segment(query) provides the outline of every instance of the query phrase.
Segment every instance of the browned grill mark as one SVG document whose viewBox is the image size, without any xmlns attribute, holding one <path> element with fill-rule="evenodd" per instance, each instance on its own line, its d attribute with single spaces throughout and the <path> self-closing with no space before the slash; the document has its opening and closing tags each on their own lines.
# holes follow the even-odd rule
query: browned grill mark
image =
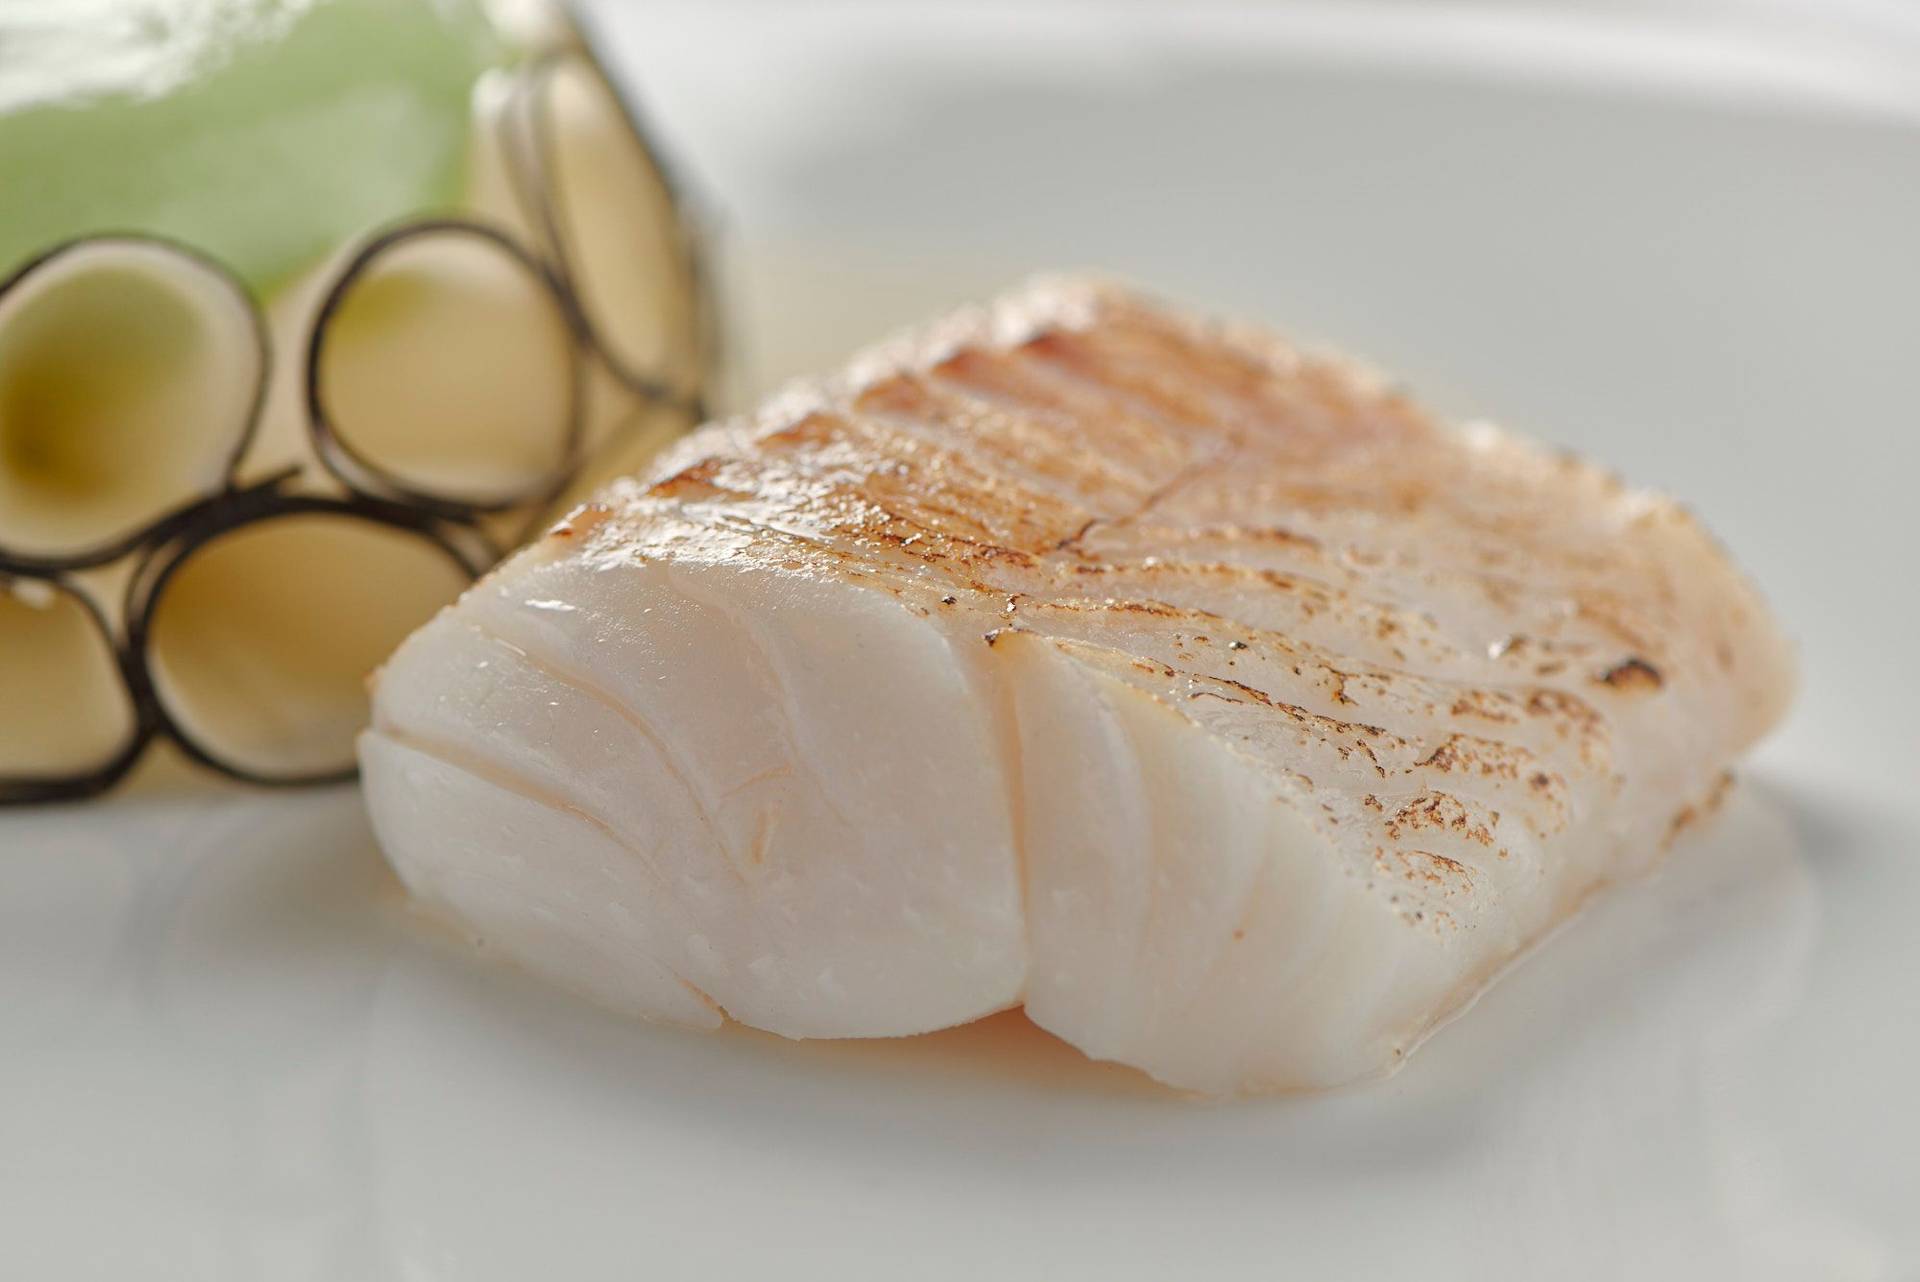
<svg viewBox="0 0 1920 1282">
<path fill-rule="evenodd" d="M 1467 865 L 1448 856 L 1420 849 L 1381 848 L 1376 850 L 1375 865 L 1382 872 L 1426 890 L 1448 896 L 1458 893 L 1471 893 L 1475 875 Z M 1414 915 L 1417 919 L 1421 915 L 1417 909 Z"/>
<path fill-rule="evenodd" d="M 1503 693 L 1481 689 L 1463 691 L 1454 700 L 1449 709 L 1449 715 L 1460 718 L 1470 717 L 1499 724 L 1513 724 L 1517 719 L 1511 708 L 1511 699 Z"/>
<path fill-rule="evenodd" d="M 1428 768 L 1444 773 L 1455 772 L 1507 780 L 1518 780 L 1522 772 L 1531 768 L 1535 761 L 1534 755 L 1518 745 L 1457 733 L 1451 735 L 1425 758 L 1416 763 L 1419 767 Z"/>
<path fill-rule="evenodd" d="M 1450 832 L 1483 846 L 1492 847 L 1494 843 L 1493 831 L 1487 824 L 1476 821 L 1473 814 L 1459 798 L 1444 792 L 1428 792 L 1402 805 L 1386 822 L 1385 830 L 1393 840 L 1400 841 L 1406 833 L 1422 830 L 1438 830 Z"/>
<path fill-rule="evenodd" d="M 1598 674 L 1596 680 L 1615 689 L 1631 692 L 1648 692 L 1660 689 L 1663 684 L 1663 677 L 1658 669 L 1638 656 L 1632 656 Z"/>
<path fill-rule="evenodd" d="M 563 540 L 590 533 L 611 515 L 611 508 L 605 503 L 596 501 L 577 505 L 547 531 L 550 537 Z"/>
<path fill-rule="evenodd" d="M 1235 691 L 1244 699 L 1278 711 L 1291 720 L 1329 734 L 1362 734 L 1380 737 L 1387 736 L 1387 732 L 1379 726 L 1344 721 L 1314 713 L 1297 705 L 1277 699 L 1265 691 L 1235 679 L 1194 674 L 1192 680 L 1211 686 L 1223 686 Z M 1195 690 L 1194 695 L 1211 694 L 1231 698 L 1211 689 Z"/>
<path fill-rule="evenodd" d="M 1682 807 L 1670 821 L 1665 837 L 1665 843 L 1670 844 L 1687 829 L 1715 815 L 1723 805 L 1734 783 L 1734 777 L 1730 771 L 1722 771 L 1716 778 L 1706 794 L 1698 800 Z"/>
</svg>

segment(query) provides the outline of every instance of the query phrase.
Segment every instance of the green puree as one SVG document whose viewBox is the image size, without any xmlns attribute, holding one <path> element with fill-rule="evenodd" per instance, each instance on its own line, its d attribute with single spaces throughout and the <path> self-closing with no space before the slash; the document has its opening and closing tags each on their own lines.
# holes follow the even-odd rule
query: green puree
<svg viewBox="0 0 1920 1282">
<path fill-rule="evenodd" d="M 481 73 L 508 60 L 511 52 L 476 0 L 60 0 L 56 3 L 0 4 L 0 278 L 30 255 L 82 234 L 111 230 L 153 232 L 183 240 L 223 261 L 264 294 L 357 233 L 402 215 L 457 204 L 464 183 L 473 85 Z"/>
</svg>

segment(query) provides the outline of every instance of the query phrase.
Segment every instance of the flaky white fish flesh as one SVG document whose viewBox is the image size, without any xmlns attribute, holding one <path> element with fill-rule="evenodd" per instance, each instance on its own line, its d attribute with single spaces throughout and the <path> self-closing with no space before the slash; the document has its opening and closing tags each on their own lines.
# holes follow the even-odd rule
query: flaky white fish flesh
<svg viewBox="0 0 1920 1282">
<path fill-rule="evenodd" d="M 789 389 L 752 418 L 706 428 L 508 561 L 405 643 L 377 679 L 374 726 L 360 742 L 366 793 L 379 839 L 411 893 L 525 966 L 631 1013 L 702 1027 L 733 1019 L 791 1037 L 882 1037 L 938 1029 L 1013 1006 L 1091 1056 L 1127 1063 L 1177 1087 L 1214 1093 L 1336 1085 L 1384 1072 L 1598 887 L 1644 872 L 1721 793 L 1730 761 L 1779 719 L 1792 687 L 1791 653 L 1755 592 L 1682 508 L 1497 430 L 1440 426 L 1375 376 L 1256 333 L 1192 321 L 1109 286 L 1057 280 L 965 312 L 857 360 L 841 378 Z"/>
</svg>

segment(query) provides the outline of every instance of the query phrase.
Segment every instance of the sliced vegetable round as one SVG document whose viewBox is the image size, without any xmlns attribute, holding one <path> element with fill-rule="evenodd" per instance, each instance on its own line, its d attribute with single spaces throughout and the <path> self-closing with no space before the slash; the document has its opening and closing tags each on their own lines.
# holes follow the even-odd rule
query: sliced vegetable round
<svg viewBox="0 0 1920 1282">
<path fill-rule="evenodd" d="M 190 753 L 231 774 L 262 782 L 297 782 L 351 775 L 354 739 L 368 715 L 365 680 L 406 635 L 464 589 L 477 567 L 430 528 L 394 511 L 380 516 L 329 500 L 286 500 L 289 506 L 230 526 L 196 534 L 152 578 L 137 633 L 159 709 L 175 736 Z"/>
<path fill-rule="evenodd" d="M 573 463 L 577 441 L 579 362 L 567 311 L 546 272 L 507 237 L 479 224 L 445 221 L 409 225 L 372 241 L 349 262 L 319 312 L 312 335 L 308 376 L 309 406 L 321 459 L 342 481 L 365 494 L 468 511 L 509 506 L 551 493 Z"/>
<path fill-rule="evenodd" d="M 27 800 L 80 794 L 108 786 L 137 753 L 146 733 L 104 621 L 88 601 L 63 583 L 48 579 L 0 578 L 0 727 L 0 800 Z"/>
<path fill-rule="evenodd" d="M 246 443 L 262 392 L 267 362 L 265 331 L 247 294 L 223 268 L 166 241 L 130 237 L 96 237 L 71 243 L 26 266 L 0 289 L 0 561 L 19 567 L 95 564 L 126 551 L 164 517 L 223 486 Z"/>
<path fill-rule="evenodd" d="M 616 92 L 588 57 L 569 52 L 549 59 L 531 79 L 531 135 L 546 205 L 548 230 L 593 342 L 623 381 L 645 390 L 673 396 L 690 395 L 700 373 L 702 337 L 692 247 L 669 184 Z"/>
</svg>

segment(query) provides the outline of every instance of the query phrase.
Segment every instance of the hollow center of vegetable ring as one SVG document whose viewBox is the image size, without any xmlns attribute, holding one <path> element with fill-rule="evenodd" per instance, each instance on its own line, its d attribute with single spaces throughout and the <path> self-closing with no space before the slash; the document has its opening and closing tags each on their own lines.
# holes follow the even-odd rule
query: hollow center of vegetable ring
<svg viewBox="0 0 1920 1282">
<path fill-rule="evenodd" d="M 107 243 L 76 248 L 16 283 L 0 312 L 0 549 L 33 558 L 75 555 L 125 536 L 218 485 L 245 429 L 246 410 L 259 375 L 258 349 L 243 302 L 202 267 L 166 248 L 145 244 Z"/>
<path fill-rule="evenodd" d="M 191 550 L 159 590 L 149 625 L 149 659 L 155 690 L 176 728 L 194 747 L 243 773 L 267 779 L 305 778 L 349 769 L 354 739 L 367 718 L 366 678 L 406 635 L 465 587 L 469 574 L 441 544 L 413 531 L 339 513 L 299 513 L 242 525 Z"/>
<path fill-rule="evenodd" d="M 388 481 L 436 498 L 485 504 L 513 501 L 558 478 L 568 461 L 574 404 L 573 337 L 560 300 L 535 267 L 489 236 L 449 231 L 397 240 L 366 261 L 343 289 L 316 357 L 318 392 L 337 438 Z"/>
<path fill-rule="evenodd" d="M 0 778 L 40 777 L 84 774 L 107 764 L 131 741 L 135 731 L 135 714 L 107 638 L 85 606 L 76 597 L 42 582 L 22 581 L 10 586 L 0 581 L 0 731 Z"/>
</svg>

